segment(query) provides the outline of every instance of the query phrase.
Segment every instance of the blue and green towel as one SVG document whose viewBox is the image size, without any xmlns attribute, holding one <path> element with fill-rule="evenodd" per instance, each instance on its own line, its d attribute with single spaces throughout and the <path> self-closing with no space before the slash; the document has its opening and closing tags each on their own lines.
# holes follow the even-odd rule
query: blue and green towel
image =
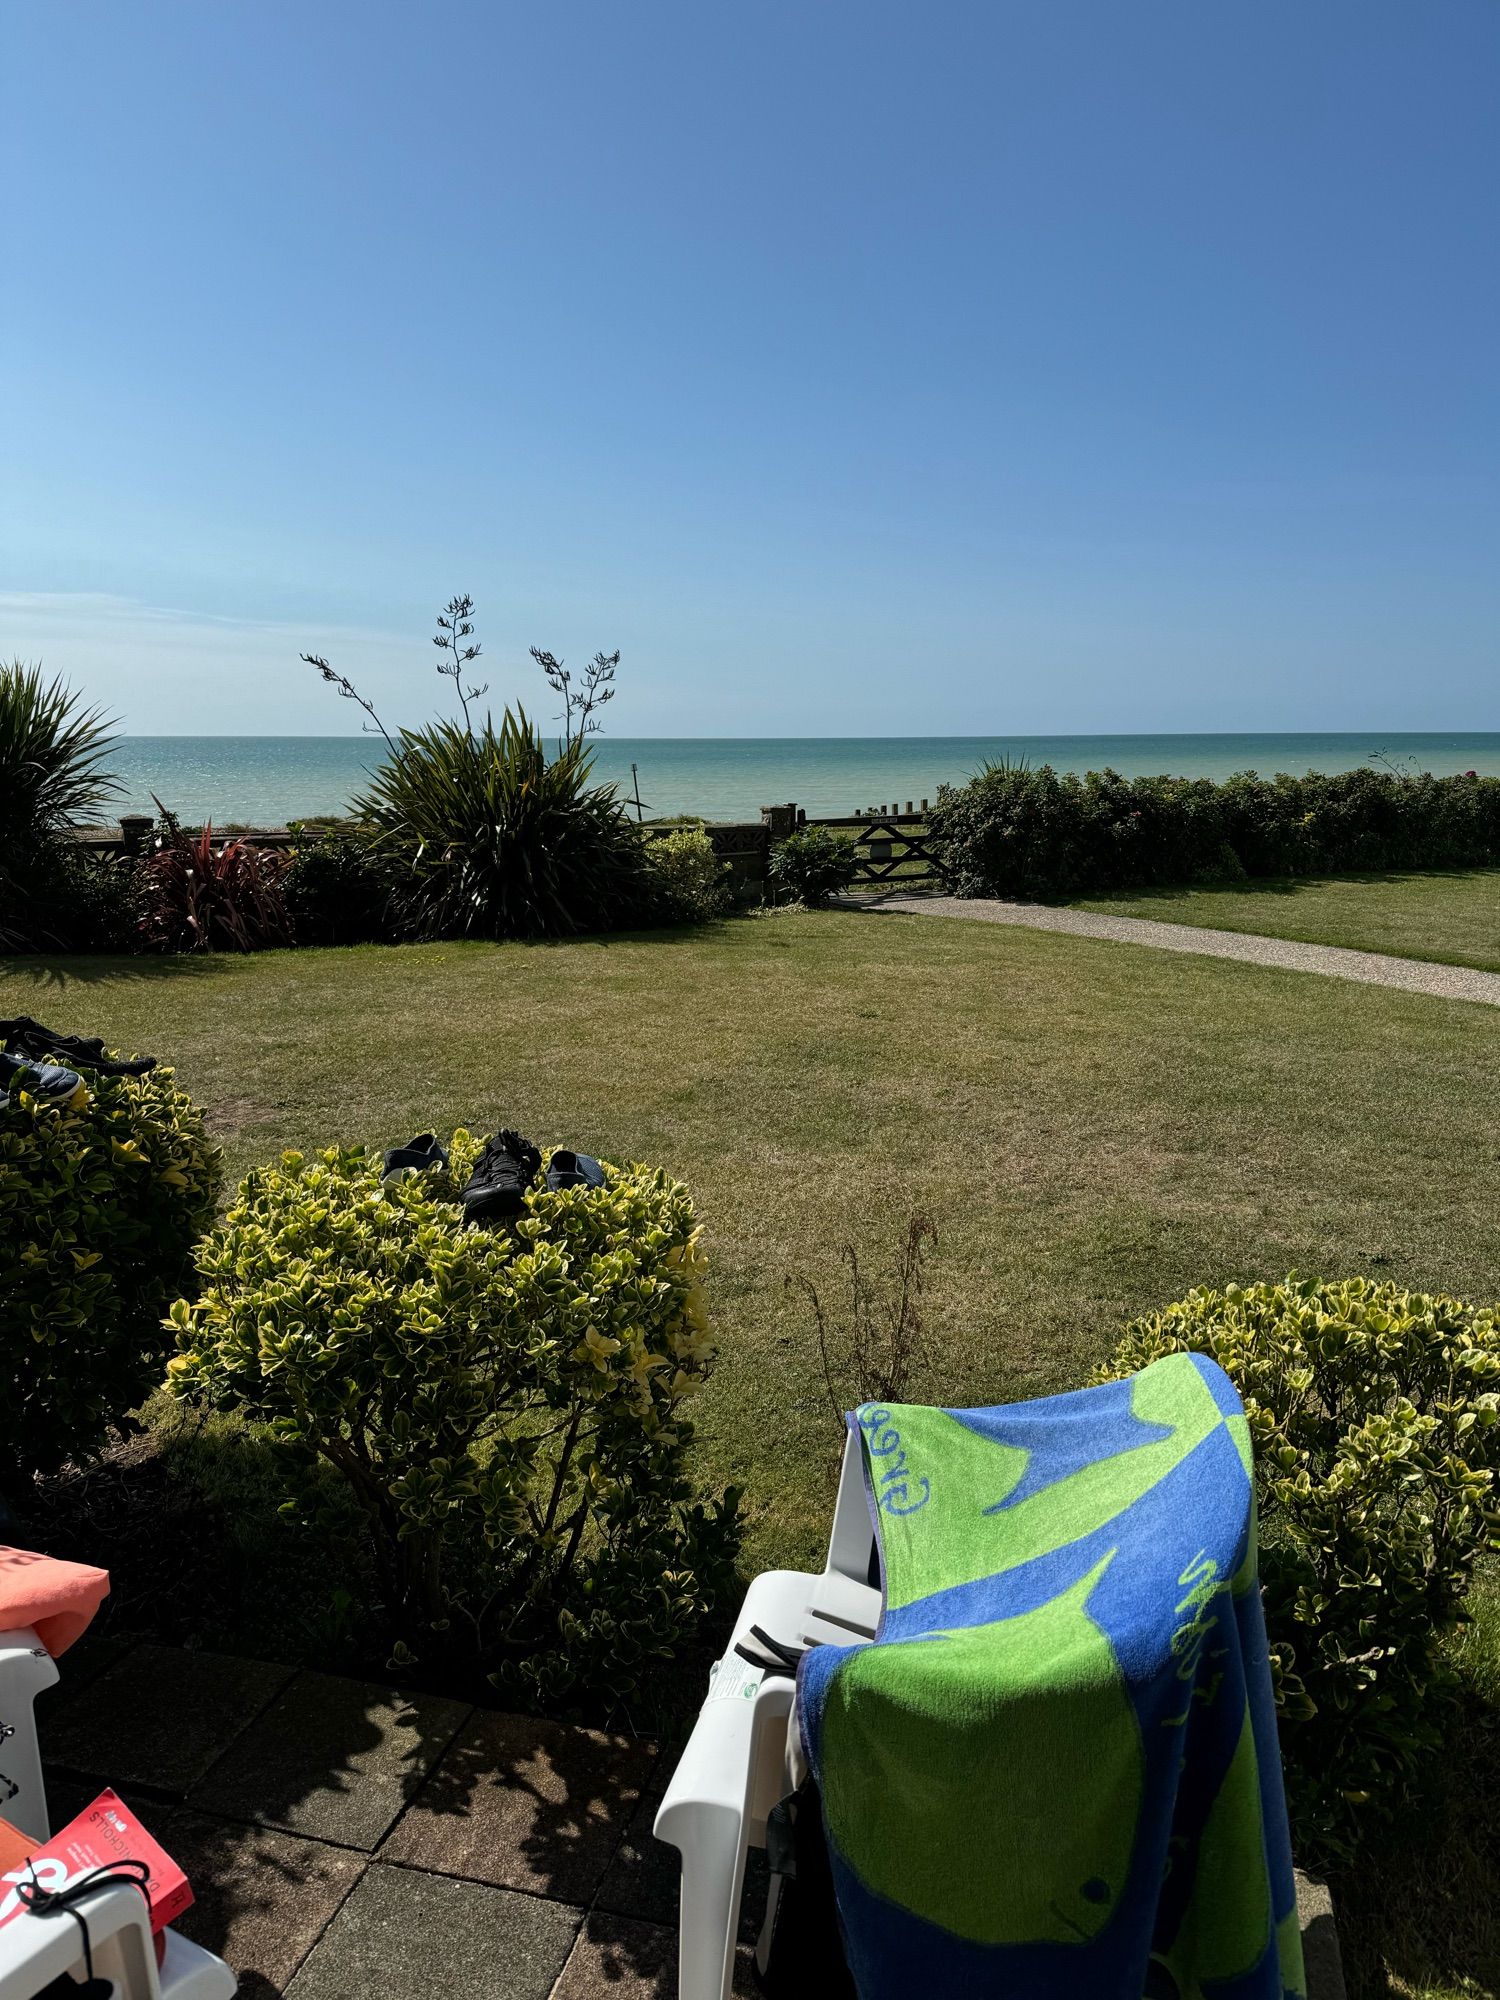
<svg viewBox="0 0 1500 2000">
<path fill-rule="evenodd" d="M 861 2000 L 1291 2000 L 1305 1988 L 1256 1554 L 1250 1444 L 1243 1409 L 1227 1375 L 1204 1356 L 1167 1356 L 1132 1379 L 1012 1406 L 962 1411 L 868 1405 L 855 1412 L 883 1571 L 885 1611 L 874 1644 L 815 1647 L 798 1670 L 802 1737 L 821 1792 L 845 1949 Z"/>
</svg>

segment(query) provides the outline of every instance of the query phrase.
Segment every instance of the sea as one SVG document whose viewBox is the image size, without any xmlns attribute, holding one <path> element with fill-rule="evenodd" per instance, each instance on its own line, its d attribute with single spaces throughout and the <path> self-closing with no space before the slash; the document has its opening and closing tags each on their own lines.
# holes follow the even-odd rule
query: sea
<svg viewBox="0 0 1500 2000">
<path fill-rule="evenodd" d="M 686 814 L 719 821 L 755 820 L 764 805 L 794 803 L 813 816 L 832 817 L 935 800 L 940 784 L 960 784 L 988 761 L 1006 758 L 1073 771 L 1110 768 L 1126 776 L 1172 774 L 1220 779 L 1248 769 L 1265 774 L 1345 771 L 1373 762 L 1407 771 L 1500 773 L 1500 733 L 1358 733 L 1092 735 L 951 737 L 597 738 L 594 773 L 649 817 Z M 109 764 L 124 785 L 116 810 L 150 812 L 158 799 L 186 822 L 273 827 L 302 816 L 342 813 L 383 758 L 380 738 L 357 736 L 125 736 L 117 739 Z"/>
</svg>

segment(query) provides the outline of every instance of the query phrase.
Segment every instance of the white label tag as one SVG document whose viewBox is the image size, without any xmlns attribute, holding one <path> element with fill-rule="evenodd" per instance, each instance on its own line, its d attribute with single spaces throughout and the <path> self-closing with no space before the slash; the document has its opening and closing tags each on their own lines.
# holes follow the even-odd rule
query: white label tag
<svg viewBox="0 0 1500 2000">
<path fill-rule="evenodd" d="M 729 1700 L 753 1701 L 764 1679 L 764 1671 L 732 1652 L 714 1665 L 711 1671 L 711 1684 L 705 1703 Z"/>
</svg>

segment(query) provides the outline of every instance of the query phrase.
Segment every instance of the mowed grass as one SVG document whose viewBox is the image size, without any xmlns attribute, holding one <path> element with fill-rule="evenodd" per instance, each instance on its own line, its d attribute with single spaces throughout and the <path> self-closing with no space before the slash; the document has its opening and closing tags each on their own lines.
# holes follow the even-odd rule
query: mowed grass
<svg viewBox="0 0 1500 2000">
<path fill-rule="evenodd" d="M 1118 945 L 921 916 L 784 912 L 701 931 L 543 946 L 456 944 L 192 959 L 9 963 L 0 977 L 5 1008 L 163 1057 L 207 1110 L 233 1174 L 290 1146 L 396 1143 L 426 1128 L 517 1126 L 540 1141 L 662 1163 L 694 1189 L 709 1231 L 722 1362 L 698 1409 L 704 1474 L 745 1484 L 755 1509 L 757 1559 L 810 1557 L 827 1516 L 824 1471 L 835 1444 L 805 1309 L 784 1283 L 792 1275 L 832 1287 L 845 1240 L 879 1260 L 914 1207 L 932 1214 L 941 1236 L 928 1299 L 936 1362 L 925 1390 L 957 1404 L 1039 1393 L 1083 1381 L 1129 1319 L 1204 1281 L 1363 1271 L 1489 1298 L 1496 1288 L 1495 1166 L 1500 1156 L 1500 1013 L 1478 1006 Z"/>
<path fill-rule="evenodd" d="M 1272 880 L 1126 893 L 1112 897 L 1081 899 L 1073 906 L 1085 909 L 1340 946 L 1500 971 L 1500 870 L 1461 870 L 1399 875 L 1369 875 L 1301 880 Z"/>
<path fill-rule="evenodd" d="M 927 1299 L 934 1358 L 916 1393 L 954 1405 L 1014 1398 L 1083 1382 L 1129 1320 L 1205 1281 L 1362 1272 L 1484 1299 L 1496 1296 L 1495 1164 L 1500 1154 L 1500 1011 L 1340 981 L 999 926 L 853 911 L 775 913 L 702 931 L 532 947 L 454 944 L 195 960 L 11 963 L 0 976 L 2 1009 L 168 1058 L 208 1113 L 235 1172 L 288 1146 L 396 1142 L 429 1127 L 517 1125 L 540 1141 L 661 1163 L 691 1183 L 710 1232 L 720 1366 L 696 1409 L 700 1476 L 743 1485 L 753 1512 L 746 1567 L 813 1560 L 826 1530 L 838 1444 L 806 1310 L 788 1276 L 836 1291 L 843 1242 L 879 1266 L 914 1207 L 930 1213 L 941 1232 Z M 1351 1888 L 1363 1993 L 1481 1994 L 1500 1986 L 1485 1869 L 1494 1861 L 1500 1634 L 1488 1606 L 1470 1658 L 1475 1720 L 1453 1763 L 1458 1802 L 1417 1869 L 1400 1856 Z"/>
</svg>

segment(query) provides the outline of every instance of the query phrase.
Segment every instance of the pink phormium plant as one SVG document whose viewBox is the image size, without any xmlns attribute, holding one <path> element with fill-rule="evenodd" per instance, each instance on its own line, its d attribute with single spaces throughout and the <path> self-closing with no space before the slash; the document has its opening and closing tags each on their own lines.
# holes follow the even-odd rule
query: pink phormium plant
<svg viewBox="0 0 1500 2000">
<path fill-rule="evenodd" d="M 253 847 L 240 838 L 215 842 L 211 825 L 205 825 L 199 835 L 189 835 L 157 801 L 162 821 L 153 851 L 141 867 L 141 933 L 147 945 L 164 951 L 255 950 L 291 944 L 293 938 L 282 883 L 290 858 L 283 854 Z"/>
</svg>

